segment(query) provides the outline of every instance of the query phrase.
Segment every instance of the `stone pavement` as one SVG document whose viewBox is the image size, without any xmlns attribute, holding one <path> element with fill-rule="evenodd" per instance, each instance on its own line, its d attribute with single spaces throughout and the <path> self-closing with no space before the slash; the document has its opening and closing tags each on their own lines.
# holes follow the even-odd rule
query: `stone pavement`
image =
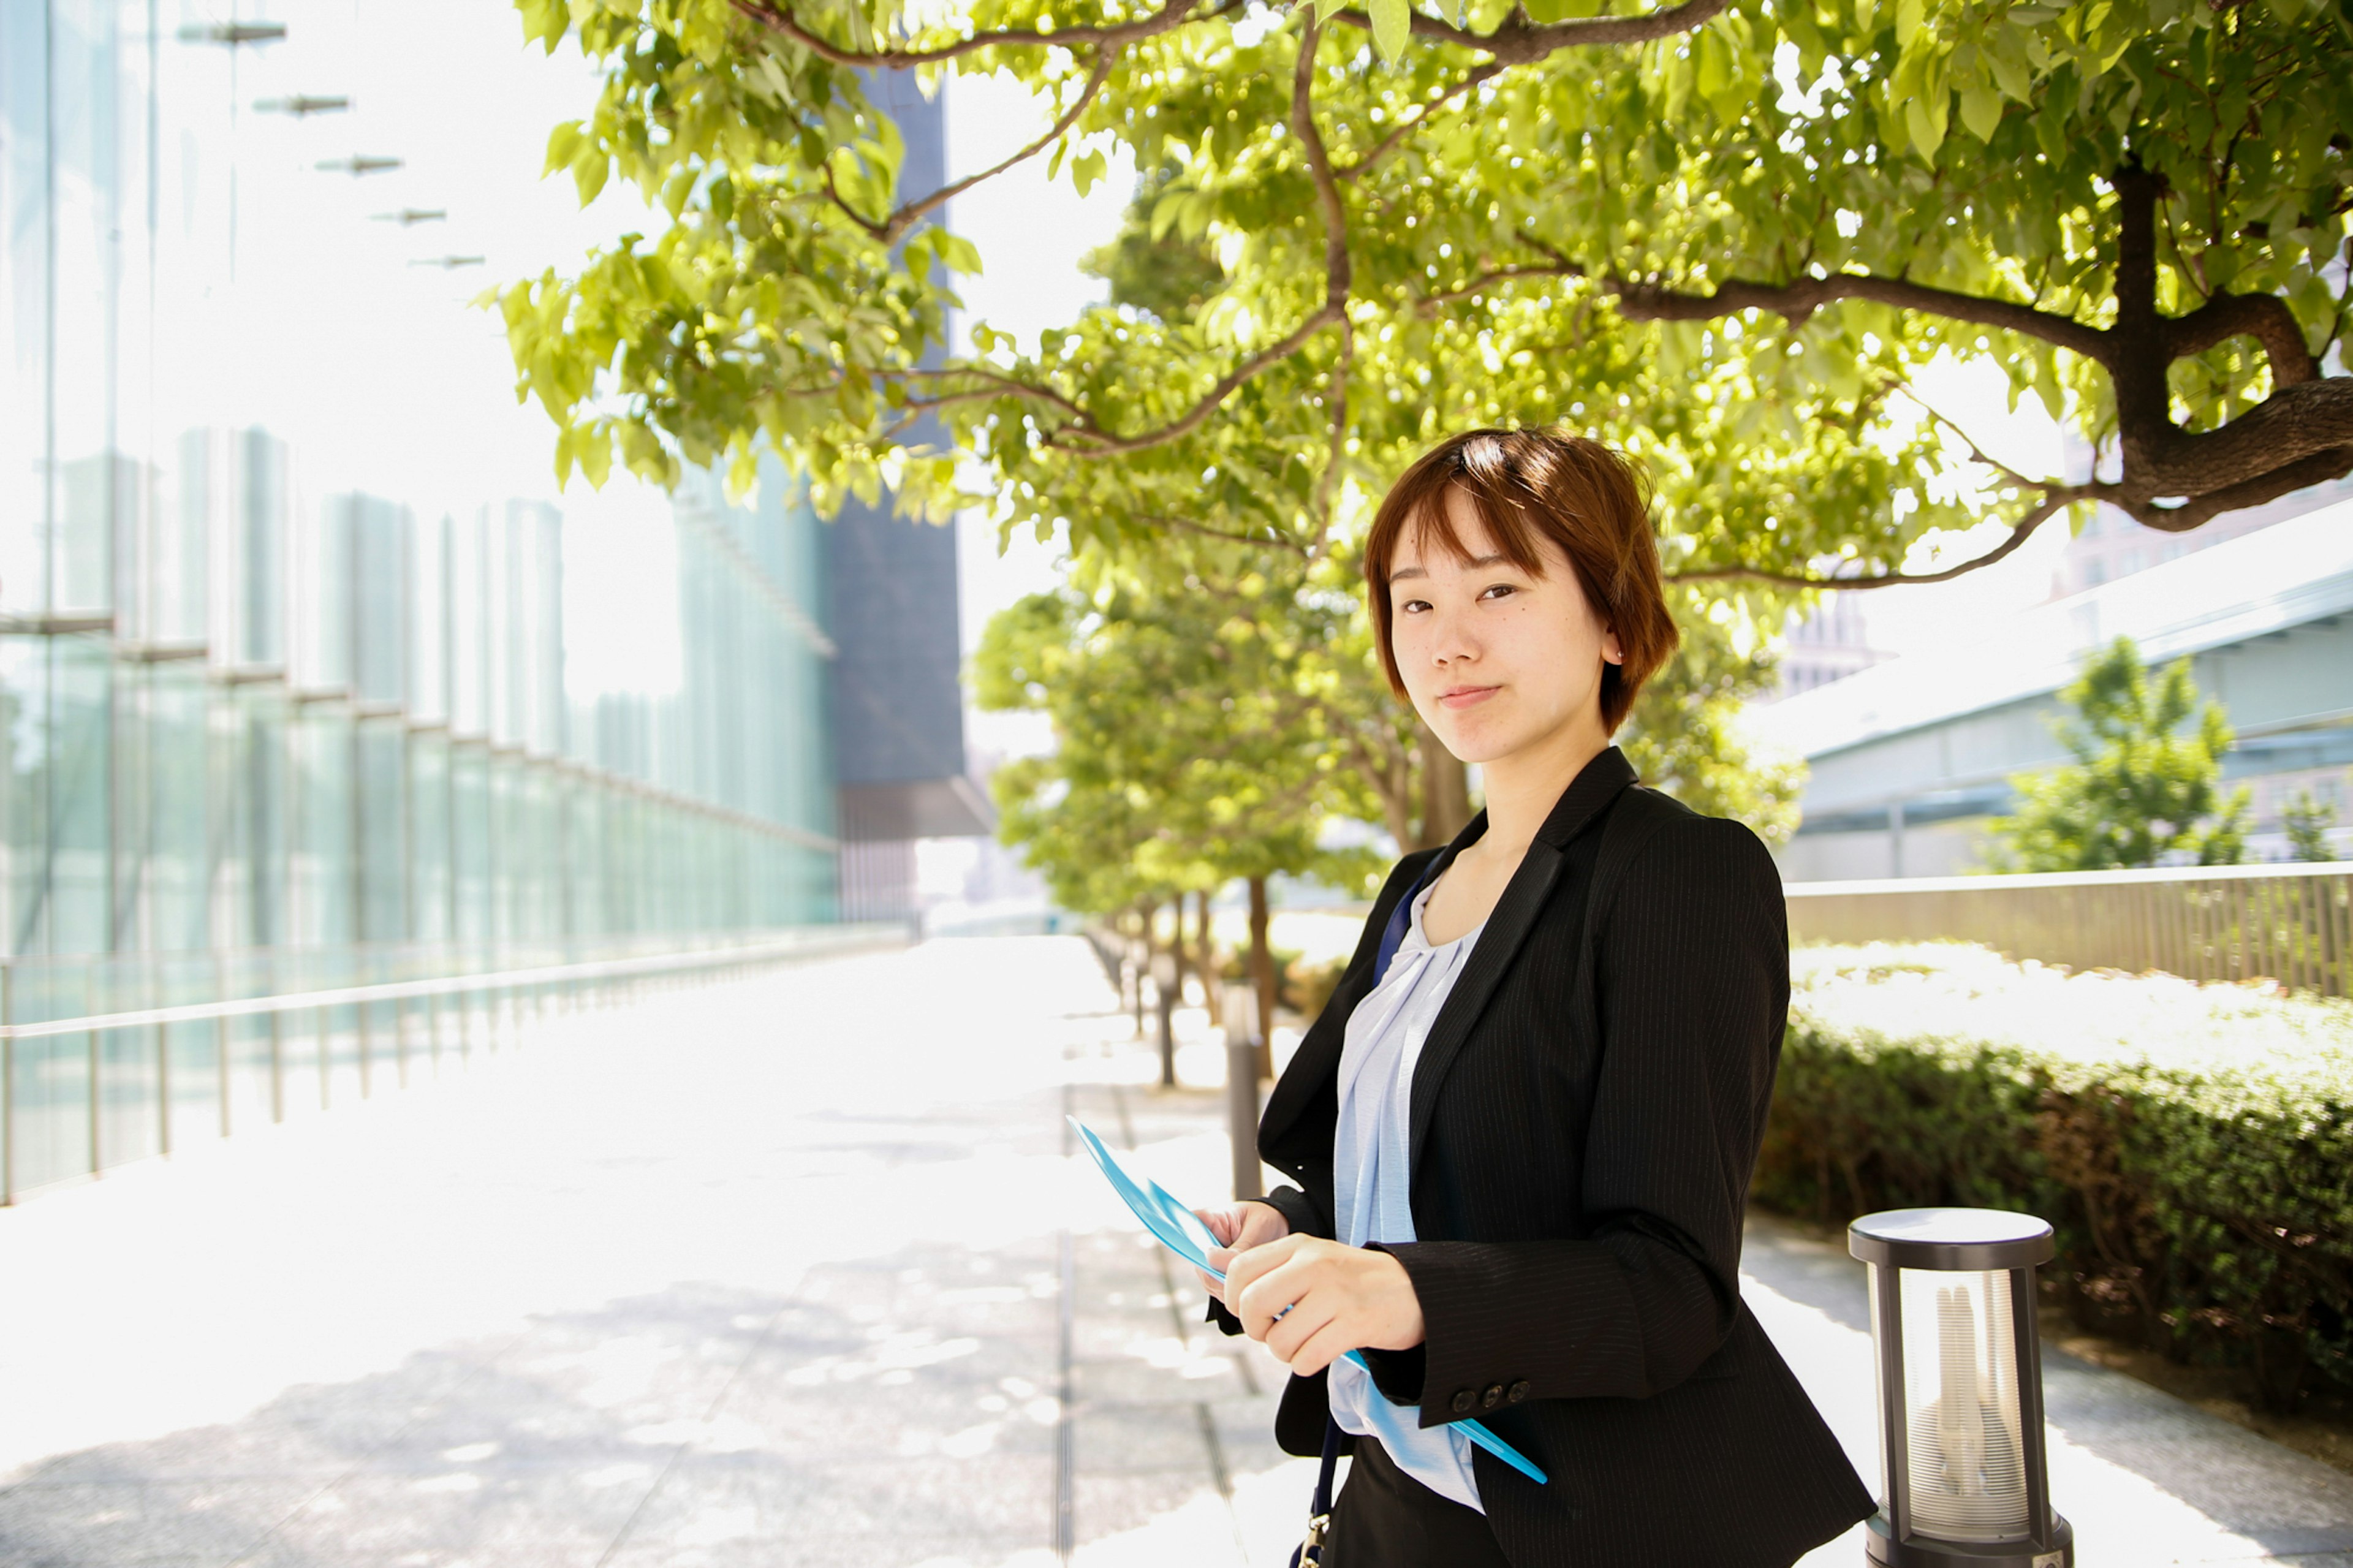
<svg viewBox="0 0 2353 1568">
<path fill-rule="evenodd" d="M 1215 1194 L 1226 1173 L 1214 1047 L 1181 1054 L 1187 1089 L 1164 1095 L 1085 947 L 1073 939 L 991 939 L 848 958 L 550 1025 L 541 1039 L 448 1079 L 0 1211 L 0 1564 L 9 1568 L 225 1568 L 236 1564 L 490 1568 L 886 1564 L 892 1568 L 1046 1568 L 1054 1563 L 1273 1566 L 1288 1560 L 1314 1465 L 1275 1453 L 1268 1431 L 1280 1366 L 1199 1324 L 1200 1297 L 1069 1152 L 1060 1117 L 1073 1111 L 1179 1194 Z M 2079 1526 L 2084 1566 L 2272 1561 L 2353 1568 L 2353 1480 L 2119 1376 L 2051 1357 L 2054 1496 Z M 1749 1239 L 1749 1299 L 1866 1469 L 1875 1466 L 1860 1270 L 1836 1249 L 1761 1221 Z M 1810 1561 L 1859 1563 L 1850 1542 Z"/>
</svg>

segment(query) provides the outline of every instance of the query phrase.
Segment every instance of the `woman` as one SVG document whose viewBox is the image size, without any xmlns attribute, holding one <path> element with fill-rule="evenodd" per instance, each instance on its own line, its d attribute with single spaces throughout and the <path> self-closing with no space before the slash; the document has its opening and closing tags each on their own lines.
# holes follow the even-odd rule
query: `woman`
<svg viewBox="0 0 2353 1568">
<path fill-rule="evenodd" d="M 1377 513 L 1365 554 L 1371 610 L 1388 677 L 1456 758 L 1482 766 L 1486 808 L 1448 847 L 1405 857 L 1378 898 L 1348 971 L 1273 1090 L 1259 1130 L 1262 1157 L 1300 1184 L 1202 1216 L 1223 1244 L 1213 1315 L 1290 1364 L 1277 1433 L 1288 1452 L 1318 1454 L 1330 1419 L 1356 1457 L 1324 1548 L 1327 1568 L 1779 1568 L 1873 1512 L 1872 1497 L 1737 1294 L 1744 1202 L 1770 1095 L 1788 994 L 1785 914 L 1776 867 L 1753 834 L 1641 788 L 1610 737 L 1674 645 L 1640 476 L 1613 450 L 1559 432 L 1484 430 L 1443 442 L 1403 475 Z M 1549 1474 L 1541 1486 L 1472 1447 L 1448 1424 L 1474 1415 Z M 1340 1358 L 1362 1349 L 1372 1373 Z"/>
</svg>

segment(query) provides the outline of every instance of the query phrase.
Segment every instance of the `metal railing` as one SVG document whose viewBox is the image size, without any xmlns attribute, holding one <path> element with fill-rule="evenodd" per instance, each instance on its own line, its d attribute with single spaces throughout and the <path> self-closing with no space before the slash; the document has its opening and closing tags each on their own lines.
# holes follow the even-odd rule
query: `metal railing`
<svg viewBox="0 0 2353 1568">
<path fill-rule="evenodd" d="M 0 1206 L 26 1192 L 166 1154 L 191 1135 L 223 1137 L 256 1119 L 283 1122 L 306 1091 L 315 1088 L 317 1110 L 330 1109 L 341 1091 L 368 1099 L 388 1079 L 406 1088 L 413 1074 L 513 1045 L 550 1016 L 632 1001 L 653 986 L 738 978 L 763 968 L 905 942 L 905 929 L 897 924 L 812 928 L 694 949 L 406 979 L 15 1021 L 13 971 L 0 967 Z M 57 1148 L 30 1182 L 20 1157 L 37 1117 L 47 1142 L 79 1142 L 79 1169 L 61 1169 Z"/>
<path fill-rule="evenodd" d="M 2338 997 L 2353 994 L 2353 862 L 2317 863 L 1788 884 L 1786 889 L 1792 942 L 1850 942 L 1950 939 L 1978 942 L 2016 960 L 2033 960 L 2078 969 L 2158 970 L 2198 981 L 2274 980 L 2284 986 Z"/>
</svg>

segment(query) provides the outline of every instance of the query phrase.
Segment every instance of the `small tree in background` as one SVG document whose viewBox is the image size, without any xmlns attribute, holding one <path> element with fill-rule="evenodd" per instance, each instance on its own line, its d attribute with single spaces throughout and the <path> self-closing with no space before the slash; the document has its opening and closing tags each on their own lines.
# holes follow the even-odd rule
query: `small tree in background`
<svg viewBox="0 0 2353 1568">
<path fill-rule="evenodd" d="M 1746 704 L 1773 687 L 1777 659 L 1761 646 L 1743 653 L 1730 628 L 1710 618 L 1686 596 L 1678 617 L 1683 637 L 1674 656 L 1643 686 L 1618 742 L 1642 782 L 1703 814 L 1741 820 L 1773 847 L 1786 844 L 1798 826 L 1808 767 L 1801 758 L 1758 755 L 1740 731 L 1737 716 Z"/>
<path fill-rule="evenodd" d="M 1299 585 L 1255 577 L 1229 586 L 1197 579 L 1167 594 L 1105 581 L 1028 597 L 992 617 L 975 659 L 976 697 L 984 709 L 1041 710 L 1052 720 L 1057 752 L 1000 771 L 995 781 L 1005 841 L 1042 866 L 1066 868 L 1049 882 L 1092 891 L 1097 881 L 1206 892 L 1240 879 L 1251 885 L 1250 962 L 1263 1020 L 1273 1018 L 1274 973 L 1265 920 L 1267 881 L 1277 875 L 1313 876 L 1359 895 L 1370 892 L 1379 859 L 1366 849 L 1334 850 L 1323 843 L 1330 820 L 1380 821 L 1384 811 L 1372 786 L 1345 759 L 1346 739 L 1334 732 L 1324 681 L 1328 605 Z M 1118 826 L 1099 839 L 1060 820 L 1070 814 Z M 1124 868 L 1078 866 L 1096 852 L 1123 857 Z"/>
<path fill-rule="evenodd" d="M 2306 789 L 2283 811 L 2283 821 L 2290 846 L 2292 858 L 2298 862 L 2316 863 L 2332 861 L 2337 858 L 2327 838 L 2336 821 L 2335 806 L 2317 802 Z"/>
<path fill-rule="evenodd" d="M 2022 802 L 2015 814 L 1996 825 L 1995 869 L 2043 872 L 2152 867 L 2169 855 L 2188 854 L 2200 865 L 2236 864 L 2243 859 L 2250 804 L 2245 787 L 2223 795 L 2220 763 L 2235 739 L 2220 703 L 2200 703 L 2187 657 L 2151 677 L 2131 639 L 2121 637 L 2090 659 L 2080 677 L 2059 694 L 2068 714 L 2052 724 L 2073 762 L 2044 772 L 2012 777 Z"/>
</svg>

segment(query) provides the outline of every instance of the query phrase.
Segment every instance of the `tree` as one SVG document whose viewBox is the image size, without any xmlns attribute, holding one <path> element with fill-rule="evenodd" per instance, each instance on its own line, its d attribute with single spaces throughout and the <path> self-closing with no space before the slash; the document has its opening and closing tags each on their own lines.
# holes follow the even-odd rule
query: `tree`
<svg viewBox="0 0 2353 1568">
<path fill-rule="evenodd" d="M 596 114 L 555 132 L 549 155 L 591 195 L 616 173 L 663 202 L 671 226 L 500 295 L 522 381 L 559 424 L 558 465 L 599 478 L 614 456 L 656 477 L 772 441 L 813 476 L 820 502 L 893 483 L 902 505 L 936 513 L 955 503 L 954 451 L 984 457 L 1000 524 L 1066 532 L 1076 552 L 1155 553 L 1172 541 L 1314 555 L 1335 545 L 1409 452 L 1464 423 L 1562 418 L 1641 451 L 1661 473 L 1673 576 L 1737 593 L 1934 581 L 1996 561 L 2075 503 L 2104 500 L 2172 531 L 2353 468 L 2353 383 L 2332 368 L 2345 322 L 2353 49 L 2343 8 L 2295 0 L 2186 6 L 2178 1 L 1694 0 L 1630 16 L 1590 16 L 1590 0 L 1466 0 L 1452 19 L 1391 0 L 1280 13 L 1249 0 L 989 0 L 952 11 L 839 0 L 517 0 L 533 37 L 575 37 L 608 74 Z M 1107 172 L 1100 135 L 1153 173 L 1145 240 L 1198 245 L 1219 267 L 1215 289 L 1091 309 L 1029 354 L 983 327 L 967 352 L 944 342 L 952 276 L 981 263 L 939 220 L 997 170 L 934 192 L 899 189 L 897 132 L 865 91 L 876 71 L 1013 71 L 1048 107 L 1028 148 L 1082 188 Z M 1921 402 L 1918 371 L 1945 353 L 1988 354 L 2109 454 L 2103 476 L 2074 482 L 2006 469 Z M 1992 550 L 1906 565 L 1924 535 L 1990 517 L 2009 525 Z M 912 447 L 931 414 L 944 420 L 944 445 Z"/>
<path fill-rule="evenodd" d="M 2330 862 L 2339 858 L 2327 837 L 2337 816 L 2333 805 L 2317 802 L 2307 789 L 2284 809 L 2283 817 L 2293 859 L 2301 862 Z"/>
<path fill-rule="evenodd" d="M 2234 742 L 2220 703 L 2200 705 L 2188 658 L 2174 661 L 2152 681 L 2131 639 L 2123 637 L 2088 660 L 2080 677 L 2059 694 L 2069 715 L 2052 725 L 2073 763 L 2011 780 L 2021 799 L 2017 813 L 1995 826 L 2002 844 L 2003 870 L 2068 871 L 2155 866 L 2169 855 L 2189 855 L 2199 865 L 2235 864 L 2242 860 L 2250 807 L 2244 785 L 2226 795 L 2221 790 L 2221 759 Z"/>
<path fill-rule="evenodd" d="M 1206 892 L 1238 879 L 1250 883 L 1253 911 L 1250 960 L 1263 1019 L 1272 1019 L 1274 974 L 1262 915 L 1268 880 L 1278 875 L 1309 875 L 1368 894 L 1380 866 L 1368 849 L 1335 850 L 1323 842 L 1329 821 L 1376 817 L 1379 809 L 1365 780 L 1343 763 L 1314 687 L 1317 675 L 1298 627 L 1265 613 L 1282 586 L 1251 581 L 1229 589 L 1200 582 L 1165 595 L 1103 582 L 1028 597 L 992 618 L 975 659 L 976 699 L 984 708 L 1041 710 L 1052 716 L 1057 752 L 1001 772 L 996 783 L 1007 844 L 1060 863 L 1088 833 L 1061 820 L 1119 823 L 1130 875 L 1147 885 Z M 1326 610 L 1311 597 L 1300 602 L 1299 620 L 1313 635 Z M 1103 873 L 1071 869 L 1061 879 L 1092 894 Z"/>
<path fill-rule="evenodd" d="M 1619 743 L 1642 780 L 1703 814 L 1741 820 L 1769 845 L 1779 847 L 1796 831 L 1808 770 L 1802 758 L 1757 754 L 1738 727 L 1740 709 L 1774 686 L 1776 659 L 1755 640 L 1736 636 L 1735 629 L 1689 605 L 1687 590 L 1676 616 L 1684 634 L 1677 651 L 1641 691 Z"/>
</svg>

